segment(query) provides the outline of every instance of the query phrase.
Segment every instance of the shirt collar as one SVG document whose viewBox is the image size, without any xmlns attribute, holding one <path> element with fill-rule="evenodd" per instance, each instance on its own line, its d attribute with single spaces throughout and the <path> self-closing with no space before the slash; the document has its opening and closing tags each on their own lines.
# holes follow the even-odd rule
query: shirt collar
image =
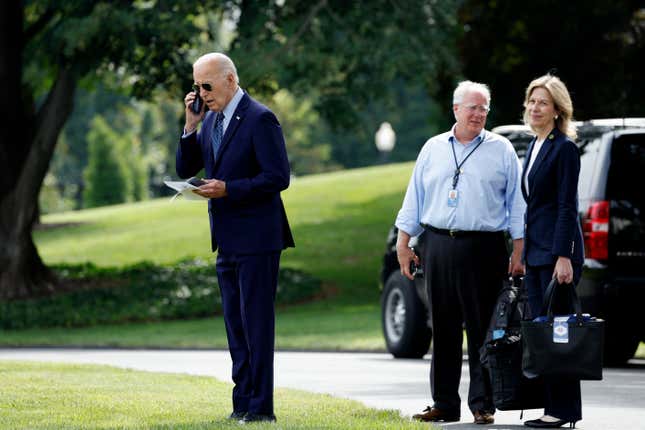
<svg viewBox="0 0 645 430">
<path fill-rule="evenodd" d="M 245 92 L 238 86 L 237 90 L 234 95 L 230 101 L 226 106 L 222 112 L 226 120 L 230 120 Z"/>
<path fill-rule="evenodd" d="M 479 135 L 465 145 L 466 146 L 467 146 L 478 143 L 484 140 L 486 133 L 486 131 L 483 127 Z M 454 133 L 457 124 L 455 123 L 451 129 L 449 133 L 449 137 L 448 138 L 449 142 L 459 142 Z"/>
</svg>

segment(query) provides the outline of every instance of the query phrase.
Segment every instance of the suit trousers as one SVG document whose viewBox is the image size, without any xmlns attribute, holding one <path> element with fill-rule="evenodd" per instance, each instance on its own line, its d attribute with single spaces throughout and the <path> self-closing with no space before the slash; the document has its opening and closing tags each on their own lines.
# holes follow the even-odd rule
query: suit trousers
<svg viewBox="0 0 645 430">
<path fill-rule="evenodd" d="M 579 380 L 557 377 L 559 378 L 545 378 L 545 414 L 553 416 L 566 421 L 578 421 L 582 419 L 581 404 L 581 389 Z M 552 278 L 555 265 L 531 266 L 527 264 L 524 283 L 528 296 L 531 315 L 538 317 L 541 313 L 543 299 L 546 289 Z M 561 306 L 554 308 L 554 314 L 568 314 L 572 312 L 565 302 L 559 298 L 562 293 L 568 298 L 565 289 L 558 289 L 553 299 Z M 573 265 L 574 275 L 574 284 L 577 284 L 581 276 L 582 269 L 581 265 Z"/>
<path fill-rule="evenodd" d="M 467 336 L 470 382 L 468 394 L 468 404 L 471 411 L 494 412 L 490 379 L 487 369 L 480 362 L 479 350 L 483 343 L 498 294 L 501 289 L 508 266 L 508 255 L 503 232 L 482 233 L 455 237 L 426 230 L 427 235 L 424 256 L 424 270 L 428 295 L 431 303 L 431 317 L 433 333 L 433 341 L 430 383 L 434 406 L 447 412 L 459 414 L 461 401 L 458 392 L 461 374 L 462 360 L 463 326 L 465 325 Z"/>
<path fill-rule="evenodd" d="M 278 278 L 280 251 L 267 253 L 244 255 L 218 253 L 216 268 L 222 299 L 225 323 L 229 349 L 233 364 L 232 369 L 232 377 L 234 384 L 232 398 L 234 411 L 269 415 L 273 415 L 275 312 L 274 305 Z"/>
</svg>

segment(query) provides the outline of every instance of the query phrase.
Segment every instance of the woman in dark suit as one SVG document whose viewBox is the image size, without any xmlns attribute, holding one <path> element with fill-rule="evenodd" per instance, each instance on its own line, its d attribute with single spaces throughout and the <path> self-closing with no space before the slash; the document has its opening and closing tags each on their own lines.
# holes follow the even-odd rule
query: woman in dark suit
<svg viewBox="0 0 645 430">
<path fill-rule="evenodd" d="M 580 163 L 578 148 L 572 140 L 577 136 L 572 122 L 573 106 L 568 90 L 560 79 L 551 75 L 546 75 L 532 81 L 527 88 L 524 103 L 524 122 L 530 126 L 536 136 L 530 145 L 524 163 L 522 191 L 527 204 L 524 243 L 525 282 L 532 314 L 536 316 L 540 314 L 544 293 L 552 278 L 556 277 L 559 283 L 577 283 L 580 278 L 584 258 L 582 234 L 578 218 L 577 188 Z M 524 422 L 525 426 L 540 428 L 556 428 L 568 423 L 573 427 L 581 417 L 581 397 L 579 380 L 563 378 L 545 380 L 545 412 L 541 418 Z"/>
</svg>

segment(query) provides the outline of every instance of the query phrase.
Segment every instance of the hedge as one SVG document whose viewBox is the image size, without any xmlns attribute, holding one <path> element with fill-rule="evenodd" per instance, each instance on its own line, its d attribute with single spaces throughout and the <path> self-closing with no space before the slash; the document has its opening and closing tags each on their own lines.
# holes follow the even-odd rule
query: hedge
<svg viewBox="0 0 645 430">
<path fill-rule="evenodd" d="M 53 267 L 68 291 L 49 296 L 13 301 L 0 301 L 0 326 L 4 329 L 17 329 L 37 327 L 75 327 L 141 321 L 199 318 L 221 313 L 221 299 L 214 264 L 198 259 L 193 259 L 166 266 L 157 265 L 147 262 L 119 268 L 99 268 L 90 263 L 73 265 L 58 265 Z M 321 282 L 307 273 L 289 268 L 280 268 L 276 304 L 290 304 L 310 299 L 320 291 Z"/>
</svg>

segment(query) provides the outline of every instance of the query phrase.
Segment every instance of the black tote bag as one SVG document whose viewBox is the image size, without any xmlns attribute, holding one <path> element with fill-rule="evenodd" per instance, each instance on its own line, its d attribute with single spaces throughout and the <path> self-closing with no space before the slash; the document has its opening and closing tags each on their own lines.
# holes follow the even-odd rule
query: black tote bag
<svg viewBox="0 0 645 430">
<path fill-rule="evenodd" d="M 547 377 L 563 377 L 580 380 L 601 380 L 604 342 L 604 320 L 585 316 L 581 312 L 580 301 L 572 284 L 560 285 L 555 278 L 549 285 L 546 291 L 543 304 L 542 313 L 546 318 L 530 321 L 522 321 L 521 326 L 523 345 L 522 367 L 524 374 L 528 377 L 542 376 Z M 574 314 L 568 317 L 568 335 L 566 341 L 554 342 L 554 325 L 553 304 L 556 288 L 568 288 L 570 301 Z"/>
</svg>

